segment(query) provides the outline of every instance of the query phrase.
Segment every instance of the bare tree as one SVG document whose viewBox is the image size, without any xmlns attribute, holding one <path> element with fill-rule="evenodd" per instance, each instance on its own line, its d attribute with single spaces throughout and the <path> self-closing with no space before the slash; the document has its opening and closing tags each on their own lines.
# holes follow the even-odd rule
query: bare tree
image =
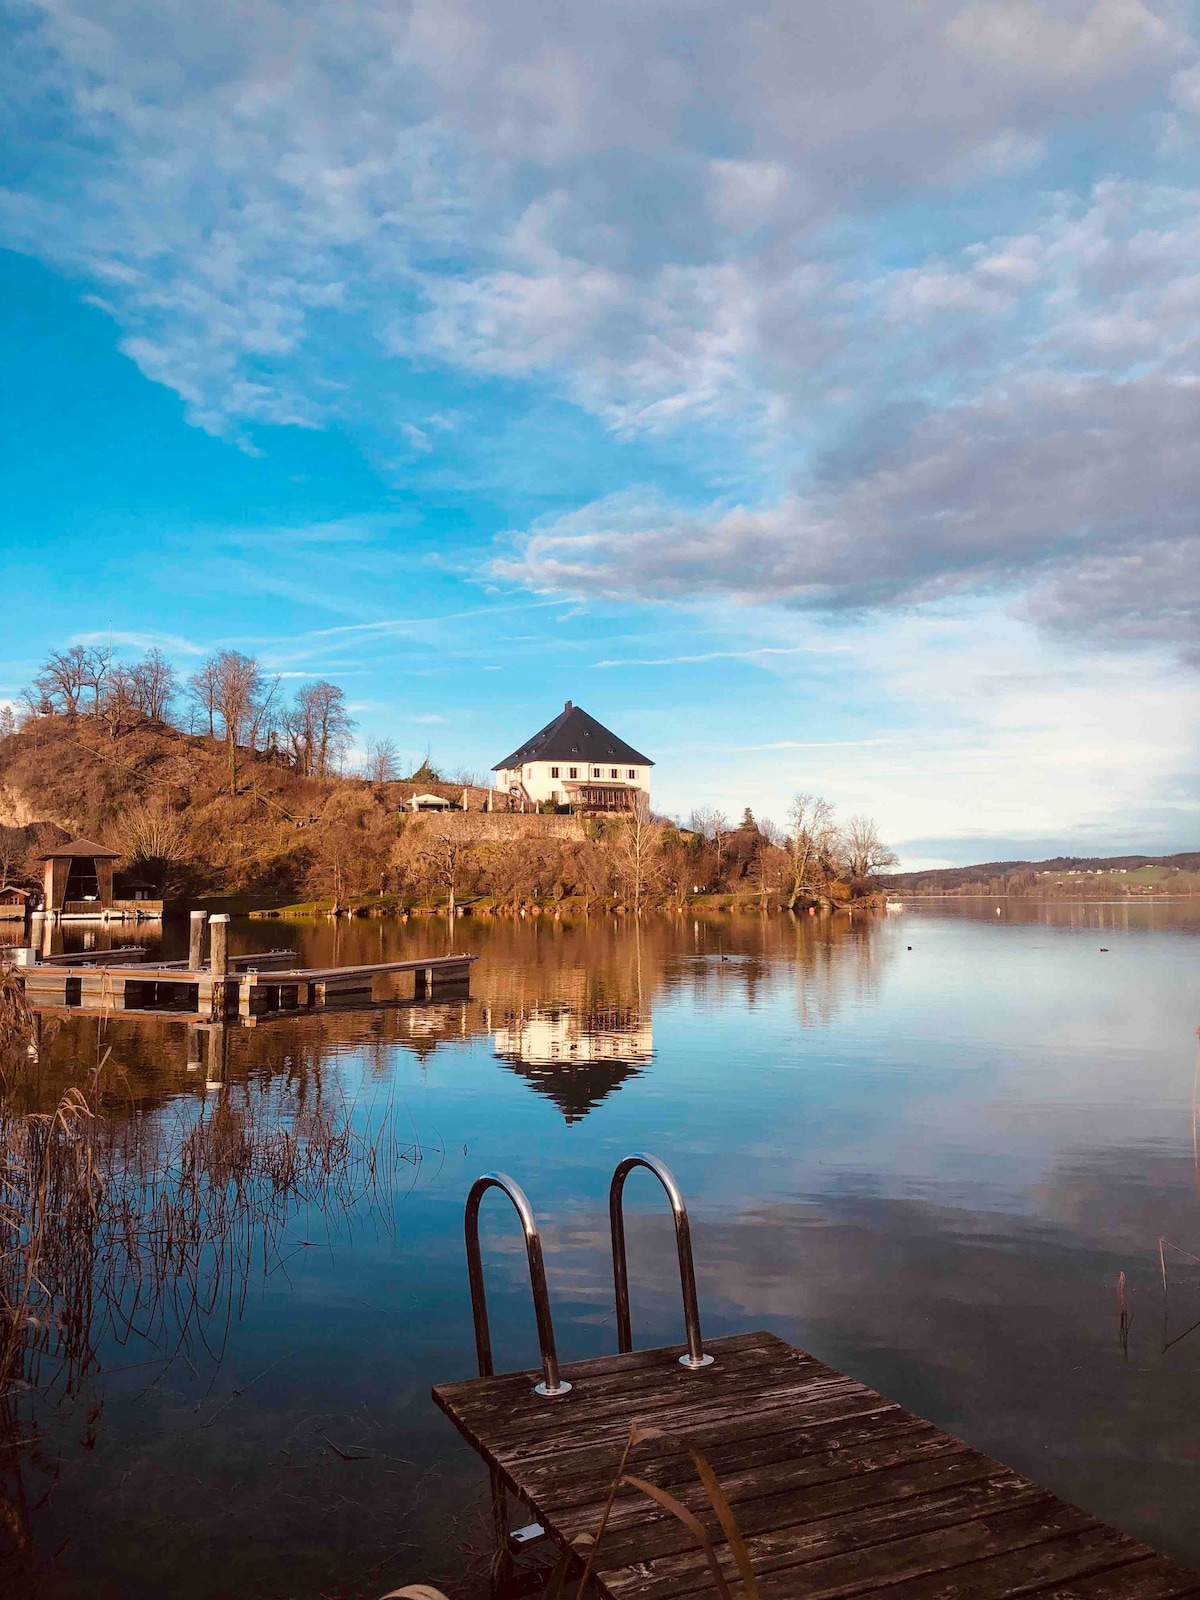
<svg viewBox="0 0 1200 1600">
<path fill-rule="evenodd" d="M 852 881 L 861 882 L 877 871 L 896 864 L 899 857 L 881 840 L 875 821 L 860 814 L 849 818 L 841 831 L 841 837 L 847 871 Z"/>
<path fill-rule="evenodd" d="M 457 890 L 466 860 L 472 851 L 473 843 L 462 835 L 452 818 L 433 816 L 421 822 L 413 842 L 411 860 L 417 871 L 436 887 L 444 889 L 447 895 L 447 911 L 450 918 L 455 915 Z"/>
<path fill-rule="evenodd" d="M 0 825 L 0 891 L 19 884 L 19 880 L 23 877 L 28 847 L 22 830 Z"/>
<path fill-rule="evenodd" d="M 247 738 L 257 712 L 262 685 L 262 674 L 256 659 L 232 650 L 224 650 L 214 660 L 214 674 L 213 703 L 222 723 L 228 759 L 230 789 L 236 788 L 238 746 Z"/>
<path fill-rule="evenodd" d="M 215 737 L 215 720 L 217 709 L 218 657 L 209 657 L 189 678 L 187 684 L 188 695 L 207 719 L 209 738 Z"/>
<path fill-rule="evenodd" d="M 277 716 L 277 698 L 282 676 L 277 675 L 269 681 L 261 680 L 251 702 L 248 723 L 247 741 L 253 754 L 258 749 L 260 742 L 267 746 L 273 743 L 276 736 Z"/>
<path fill-rule="evenodd" d="M 0 739 L 5 739 L 13 736 L 17 728 L 17 721 L 12 706 L 8 704 L 0 704 Z"/>
<path fill-rule="evenodd" d="M 793 909 L 797 902 L 806 892 L 815 896 L 828 876 L 836 850 L 837 838 L 832 805 L 821 797 L 802 791 L 794 795 L 788 811 L 789 832 L 786 843 L 790 861 L 788 910 Z"/>
<path fill-rule="evenodd" d="M 33 687 L 37 694 L 30 697 L 33 708 L 74 716 L 79 714 L 84 693 L 92 684 L 94 675 L 91 653 L 77 644 L 66 651 L 51 651 L 41 670 L 34 678 Z"/>
<path fill-rule="evenodd" d="M 763 818 L 757 825 L 760 834 L 765 844 L 771 847 L 782 849 L 784 845 L 784 832 L 771 818 Z"/>
<path fill-rule="evenodd" d="M 326 681 L 320 680 L 301 689 L 293 707 L 283 722 L 297 770 L 304 776 L 328 777 L 347 747 L 354 724 L 346 708 L 344 690 Z"/>
<path fill-rule="evenodd" d="M 154 648 L 129 669 L 131 694 L 135 709 L 152 722 L 165 723 L 168 719 L 172 704 L 178 692 L 178 679 L 174 668 L 158 649 Z"/>
<path fill-rule="evenodd" d="M 389 738 L 372 742 L 368 741 L 364 774 L 370 782 L 380 785 L 396 781 L 399 775 L 398 751 L 395 742 Z"/>
<path fill-rule="evenodd" d="M 726 814 L 719 809 L 703 807 L 692 810 L 689 822 L 690 828 L 715 846 L 716 862 L 716 872 L 718 879 L 722 871 L 725 835 L 729 832 L 729 820 Z"/>
<path fill-rule="evenodd" d="M 620 822 L 614 845 L 614 856 L 623 891 L 631 901 L 635 913 L 640 913 L 645 899 L 659 881 L 662 827 L 652 817 L 648 796 L 642 791 L 633 791 L 631 811 Z"/>
<path fill-rule="evenodd" d="M 103 692 L 98 702 L 97 716 L 107 727 L 111 738 L 118 738 L 126 730 L 137 708 L 137 692 L 132 668 L 117 663 L 106 671 Z"/>
<path fill-rule="evenodd" d="M 765 911 L 771 896 L 780 894 L 789 866 L 789 855 L 780 845 L 767 840 L 757 852 L 752 865 L 751 874 L 759 895 L 760 909 Z M 764 823 L 762 828 L 765 835 L 768 825 Z"/>
<path fill-rule="evenodd" d="M 86 686 L 92 690 L 92 716 L 99 718 L 103 700 L 112 668 L 111 649 L 94 648 L 85 652 L 87 667 Z"/>
<path fill-rule="evenodd" d="M 689 901 L 697 873 L 697 858 L 700 847 L 694 840 L 690 843 L 677 831 L 667 830 L 662 838 L 661 857 L 661 874 L 671 901 L 681 911 Z"/>
</svg>

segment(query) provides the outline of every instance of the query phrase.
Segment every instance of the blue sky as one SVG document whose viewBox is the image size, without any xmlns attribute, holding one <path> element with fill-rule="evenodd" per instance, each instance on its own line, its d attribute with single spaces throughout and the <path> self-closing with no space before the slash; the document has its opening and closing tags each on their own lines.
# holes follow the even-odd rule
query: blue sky
<svg viewBox="0 0 1200 1600">
<path fill-rule="evenodd" d="M 273 671 L 342 682 L 365 737 L 391 736 L 411 754 L 485 770 L 572 697 L 654 757 L 663 809 L 747 805 L 781 820 L 796 787 L 873 814 L 909 863 L 1196 845 L 1200 256 L 1200 24 L 1183 0 L 845 0 L 837 7 L 643 0 L 581 9 L 503 0 L 315 3 L 41 0 L 4 7 L 0 213 L 6 611 L 0 698 L 16 696 L 47 647 L 110 632 L 120 650 L 158 642 L 184 670 L 219 645 L 257 652 Z"/>
</svg>

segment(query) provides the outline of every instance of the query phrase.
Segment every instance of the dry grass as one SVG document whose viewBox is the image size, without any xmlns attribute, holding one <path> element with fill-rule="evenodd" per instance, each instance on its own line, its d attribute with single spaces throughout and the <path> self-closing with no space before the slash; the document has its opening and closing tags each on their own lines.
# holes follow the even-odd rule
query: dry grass
<svg viewBox="0 0 1200 1600">
<path fill-rule="evenodd" d="M 23 986 L 14 968 L 8 962 L 0 961 L 0 1067 L 26 1055 L 36 1036 L 34 1017 L 25 999 Z"/>
<path fill-rule="evenodd" d="M 149 1341 L 159 1351 L 203 1351 L 218 1358 L 230 1320 L 240 1313 L 252 1279 L 283 1265 L 283 1242 L 289 1225 L 311 1207 L 326 1223 L 381 1208 L 398 1166 L 420 1161 L 419 1147 L 399 1138 L 390 1108 L 356 1128 L 353 1106 L 328 1093 L 318 1104 L 298 1103 L 284 1091 L 250 1089 L 236 1098 L 227 1090 L 207 1108 L 184 1101 L 146 1115 L 124 1106 L 120 1117 L 104 1115 L 107 1054 L 85 1090 L 70 1087 L 50 1113 L 19 1112 L 0 1103 L 0 1394 L 18 1385 L 71 1394 L 82 1377 L 96 1368 L 104 1339 Z"/>
</svg>

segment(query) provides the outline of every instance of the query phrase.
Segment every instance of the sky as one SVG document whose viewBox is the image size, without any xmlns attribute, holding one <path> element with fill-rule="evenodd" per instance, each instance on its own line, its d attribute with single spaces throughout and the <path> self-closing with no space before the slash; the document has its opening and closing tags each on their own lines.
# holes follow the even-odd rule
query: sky
<svg viewBox="0 0 1200 1600">
<path fill-rule="evenodd" d="M 207 0 L 0 0 L 0 335 L 3 349 L 0 700 L 16 698 L 49 648 L 105 639 L 127 655 L 158 644 L 185 674 L 215 648 L 240 648 L 297 685 L 323 675 L 346 688 L 362 742 L 390 736 L 411 757 L 485 772 L 572 699 L 655 760 L 655 802 L 669 814 L 704 805 L 784 819 L 798 788 L 874 817 L 907 865 L 1199 847 L 1200 642 L 1200 9 L 1188 0 L 740 0 L 615 0 L 589 7 L 531 0 Z"/>
</svg>

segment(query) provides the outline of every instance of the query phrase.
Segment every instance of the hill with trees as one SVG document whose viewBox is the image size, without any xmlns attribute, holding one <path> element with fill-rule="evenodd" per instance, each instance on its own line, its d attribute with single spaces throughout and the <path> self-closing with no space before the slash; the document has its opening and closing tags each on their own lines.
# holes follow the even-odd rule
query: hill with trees
<svg viewBox="0 0 1200 1600">
<path fill-rule="evenodd" d="M 1017 860 L 886 875 L 880 882 L 893 891 L 915 895 L 1011 895 L 1056 898 L 1102 898 L 1200 894 L 1200 852 L 1186 852 L 1163 856 L 1133 854 L 1103 858 L 1061 856 L 1038 861 Z"/>
<path fill-rule="evenodd" d="M 651 814 L 644 804 L 624 818 L 487 813 L 486 790 L 468 772 L 438 772 L 428 760 L 403 777 L 391 741 L 369 745 L 354 771 L 346 768 L 354 729 L 342 689 L 323 680 L 304 684 L 291 699 L 254 658 L 223 650 L 204 662 L 184 682 L 158 650 L 130 663 L 78 646 L 50 655 L 16 712 L 0 712 L 0 885 L 37 886 L 41 850 L 69 835 L 95 838 L 120 852 L 122 865 L 151 882 L 167 900 L 234 894 L 269 904 L 309 901 L 340 909 L 370 905 L 385 909 L 472 902 L 481 909 L 568 902 L 633 909 L 685 905 L 704 895 L 766 906 L 831 906 L 874 893 L 876 873 L 896 861 L 867 817 L 838 824 L 829 805 L 815 796 L 796 795 L 785 830 L 746 813 L 736 827 L 718 810 L 696 811 L 686 827 Z M 409 805 L 416 794 L 434 794 L 454 806 L 444 814 L 413 813 Z"/>
</svg>

